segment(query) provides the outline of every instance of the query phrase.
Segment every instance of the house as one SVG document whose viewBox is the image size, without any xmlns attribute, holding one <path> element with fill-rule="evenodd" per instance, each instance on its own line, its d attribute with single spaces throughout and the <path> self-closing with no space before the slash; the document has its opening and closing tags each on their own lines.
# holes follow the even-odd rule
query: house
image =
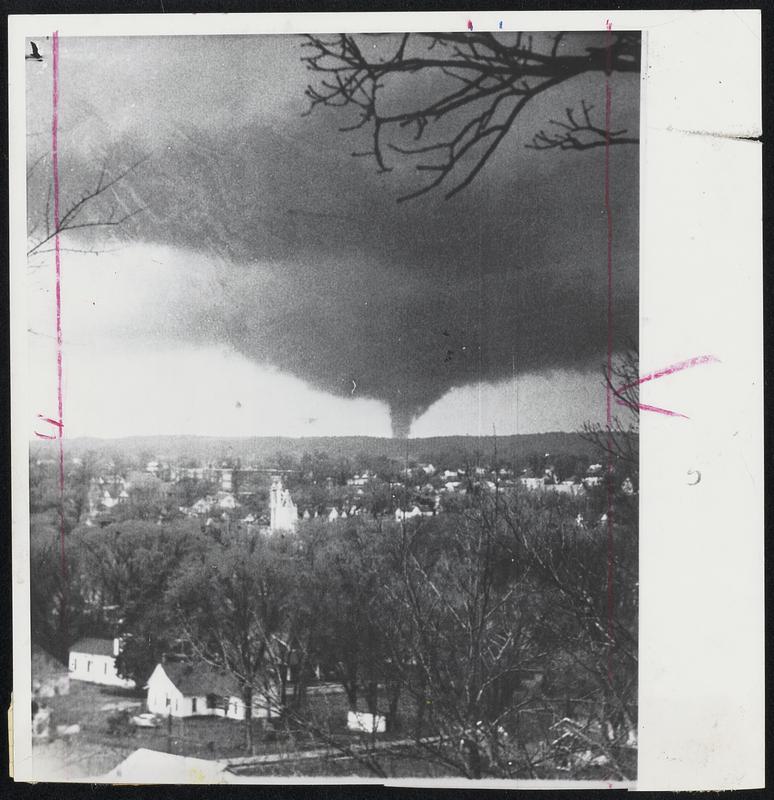
<svg viewBox="0 0 774 800">
<path fill-rule="evenodd" d="M 347 730 L 352 731 L 370 733 L 384 733 L 386 730 L 386 717 L 381 714 L 376 714 L 365 712 L 358 712 L 349 710 L 347 717 Z"/>
<path fill-rule="evenodd" d="M 230 493 L 233 491 L 234 481 L 234 470 L 231 468 L 222 468 L 220 471 L 220 485 L 221 491 Z"/>
<path fill-rule="evenodd" d="M 202 515 L 209 513 L 215 503 L 211 497 L 198 499 L 191 507 L 190 509 L 193 514 Z"/>
<path fill-rule="evenodd" d="M 32 695 L 36 698 L 49 698 L 55 696 L 68 694 L 70 685 L 70 674 L 66 665 L 62 663 L 33 642 L 31 654 Z"/>
<path fill-rule="evenodd" d="M 244 720 L 245 708 L 240 687 L 233 677 L 217 671 L 205 664 L 193 664 L 185 662 L 158 663 L 146 684 L 147 694 L 146 704 L 149 712 L 166 716 L 180 717 L 203 716 L 219 716 L 237 720 Z M 266 717 L 269 713 L 263 705 L 254 704 L 252 717 Z"/>
<path fill-rule="evenodd" d="M 582 495 L 585 491 L 582 484 L 576 484 L 573 480 L 568 480 L 560 483 L 553 483 L 545 484 L 544 489 L 561 494 L 565 494 L 573 496 Z"/>
<path fill-rule="evenodd" d="M 87 522 L 91 523 L 100 514 L 111 509 L 120 504 L 126 503 L 129 498 L 124 480 L 121 476 L 111 476 L 92 479 L 87 494 Z"/>
<path fill-rule="evenodd" d="M 131 680 L 122 678 L 117 674 L 115 660 L 120 651 L 120 640 L 116 638 L 111 639 L 87 637 L 79 640 L 71 646 L 69 654 L 69 678 L 99 684 L 127 688 L 133 688 L 136 684 Z"/>
<path fill-rule="evenodd" d="M 218 492 L 218 497 L 217 504 L 220 509 L 229 510 L 235 510 L 238 504 L 233 494 L 225 491 Z"/>
</svg>

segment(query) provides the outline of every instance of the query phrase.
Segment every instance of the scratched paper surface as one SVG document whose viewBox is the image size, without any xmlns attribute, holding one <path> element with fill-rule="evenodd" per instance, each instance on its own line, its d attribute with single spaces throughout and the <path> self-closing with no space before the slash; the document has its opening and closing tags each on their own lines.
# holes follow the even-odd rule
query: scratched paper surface
<svg viewBox="0 0 774 800">
<path fill-rule="evenodd" d="M 319 781 L 551 787 L 737 788 L 761 785 L 762 763 L 759 18 L 754 13 L 564 13 L 275 16 L 17 18 L 10 25 L 12 109 L 21 123 L 12 141 L 12 184 L 27 194 L 27 209 L 12 212 L 12 309 L 14 418 L 15 771 L 19 780 L 208 783 Z M 714 63 L 714 42 L 741 53 L 736 71 Z"/>
</svg>

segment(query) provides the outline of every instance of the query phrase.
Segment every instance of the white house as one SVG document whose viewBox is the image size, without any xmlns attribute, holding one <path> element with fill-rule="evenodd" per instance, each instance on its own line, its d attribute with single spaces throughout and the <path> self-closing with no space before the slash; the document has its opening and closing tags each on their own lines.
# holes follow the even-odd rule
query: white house
<svg viewBox="0 0 774 800">
<path fill-rule="evenodd" d="M 133 688 L 135 684 L 133 680 L 121 678 L 116 672 L 115 659 L 120 651 L 120 640 L 116 638 L 112 639 L 87 637 L 79 640 L 71 646 L 69 654 L 69 668 L 70 678 L 87 682 L 125 688 Z"/>
<path fill-rule="evenodd" d="M 220 509 L 233 510 L 237 508 L 238 504 L 234 495 L 229 492 L 222 491 L 218 493 L 218 499 L 217 504 Z"/>
<path fill-rule="evenodd" d="M 372 476 L 370 472 L 367 471 L 362 474 L 356 474 L 351 478 L 346 481 L 348 486 L 361 487 L 365 486 L 372 480 Z"/>
<path fill-rule="evenodd" d="M 215 503 L 211 497 L 198 499 L 191 507 L 191 511 L 195 514 L 201 515 L 209 513 Z"/>
<path fill-rule="evenodd" d="M 396 509 L 395 514 L 395 520 L 399 522 L 403 520 L 417 517 L 422 516 L 422 512 L 416 504 L 410 511 L 404 511 L 400 508 Z"/>
<path fill-rule="evenodd" d="M 203 716 L 219 716 L 242 721 L 245 716 L 245 707 L 238 684 L 232 677 L 201 664 L 179 663 L 172 662 L 157 665 L 146 683 L 147 694 L 146 703 L 149 712 L 166 716 L 180 717 Z M 261 702 L 253 702 L 253 717 L 265 717 L 269 714 Z"/>
<path fill-rule="evenodd" d="M 370 733 L 384 733 L 386 730 L 386 719 L 384 715 L 361 712 L 357 712 L 349 711 L 347 717 L 347 729 L 351 731 Z"/>
</svg>

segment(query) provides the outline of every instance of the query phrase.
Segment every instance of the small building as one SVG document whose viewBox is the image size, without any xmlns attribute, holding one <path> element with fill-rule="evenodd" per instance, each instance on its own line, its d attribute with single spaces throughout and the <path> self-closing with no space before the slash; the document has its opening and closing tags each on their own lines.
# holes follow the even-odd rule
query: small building
<svg viewBox="0 0 774 800">
<path fill-rule="evenodd" d="M 31 654 L 31 670 L 32 694 L 34 698 L 48 698 L 69 693 L 70 683 L 70 674 L 66 665 L 62 663 L 33 642 Z"/>
<path fill-rule="evenodd" d="M 386 717 L 381 714 L 376 714 L 365 712 L 358 712 L 349 710 L 347 717 L 347 729 L 351 731 L 369 733 L 384 733 L 386 730 Z"/>
<path fill-rule="evenodd" d="M 190 508 L 191 512 L 196 515 L 201 515 L 208 514 L 212 509 L 215 503 L 215 502 L 210 496 L 205 498 L 199 498 Z"/>
<path fill-rule="evenodd" d="M 242 721 L 245 716 L 245 707 L 240 689 L 235 679 L 204 664 L 194 664 L 183 662 L 170 662 L 157 665 L 146 683 L 147 695 L 146 704 L 149 712 L 166 716 L 180 717 L 203 716 L 219 716 Z M 253 717 L 265 717 L 269 714 L 263 704 L 255 703 L 253 707 Z"/>
<path fill-rule="evenodd" d="M 71 646 L 69 654 L 69 674 L 71 679 L 124 688 L 132 688 L 136 685 L 133 680 L 121 678 L 116 671 L 115 659 L 120 654 L 120 641 L 117 637 L 112 639 L 87 637 L 81 639 Z"/>
<path fill-rule="evenodd" d="M 405 511 L 399 508 L 395 512 L 395 519 L 397 523 L 404 520 L 418 517 L 422 516 L 422 512 L 420 508 L 416 505 L 409 511 Z"/>
<path fill-rule="evenodd" d="M 226 491 L 222 491 L 218 493 L 217 505 L 220 509 L 233 510 L 237 508 L 238 504 L 233 494 Z"/>
</svg>

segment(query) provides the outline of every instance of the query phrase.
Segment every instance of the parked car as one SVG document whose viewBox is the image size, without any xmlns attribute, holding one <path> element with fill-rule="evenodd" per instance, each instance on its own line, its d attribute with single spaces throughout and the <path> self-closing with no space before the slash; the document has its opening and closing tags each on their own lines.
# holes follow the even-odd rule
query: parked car
<svg viewBox="0 0 774 800">
<path fill-rule="evenodd" d="M 158 727 L 160 723 L 157 717 L 152 713 L 145 712 L 131 717 L 131 724 L 136 727 L 151 728 Z"/>
<path fill-rule="evenodd" d="M 122 710 L 114 713 L 107 717 L 107 727 L 109 735 L 120 736 L 132 736 L 135 732 L 135 728 L 132 721 L 130 713 L 126 710 Z"/>
</svg>

